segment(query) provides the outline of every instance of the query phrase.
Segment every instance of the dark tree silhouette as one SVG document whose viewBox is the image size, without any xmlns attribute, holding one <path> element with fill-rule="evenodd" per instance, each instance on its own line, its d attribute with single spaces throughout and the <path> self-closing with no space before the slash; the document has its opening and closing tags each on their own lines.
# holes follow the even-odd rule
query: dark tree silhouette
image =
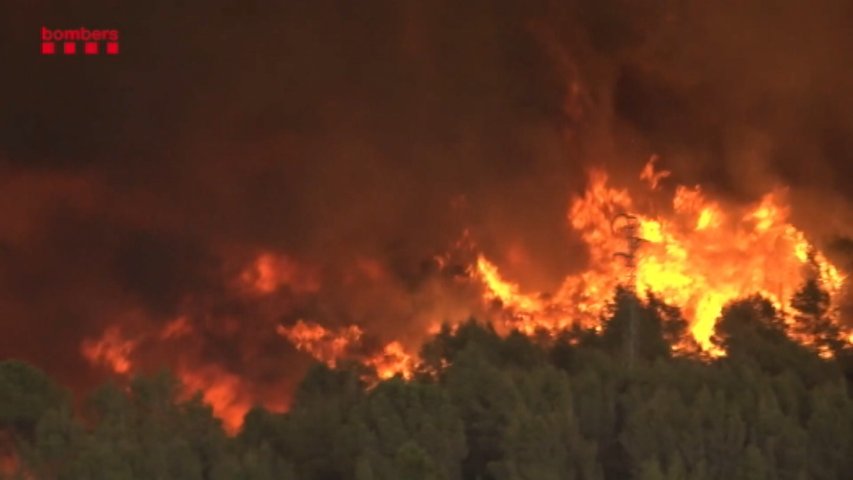
<svg viewBox="0 0 853 480">
<path fill-rule="evenodd" d="M 686 325 L 678 310 L 651 296 L 642 301 L 618 294 L 601 331 L 576 328 L 556 336 L 498 335 L 492 327 L 472 320 L 454 329 L 446 327 L 424 346 L 422 371 L 411 380 L 398 378 L 377 382 L 362 365 L 314 366 L 301 383 L 289 413 L 271 413 L 260 407 L 250 410 L 238 435 L 229 438 L 199 396 L 187 399 L 170 375 L 138 378 L 125 385 L 106 385 L 94 392 L 80 411 L 73 412 L 66 394 L 39 371 L 19 361 L 0 362 L 0 429 L 20 461 L 10 478 L 69 479 L 129 479 L 176 478 L 195 480 L 544 480 L 831 479 L 847 478 L 853 466 L 853 396 L 838 364 L 845 358 L 824 358 L 789 337 L 784 317 L 768 300 L 756 295 L 730 303 L 722 312 L 713 339 L 727 354 L 718 359 L 687 355 L 672 348 L 685 342 Z M 827 314 L 828 300 L 817 284 L 806 282 L 792 303 L 812 333 L 826 334 L 826 329 L 813 330 Z M 623 360 L 628 308 L 635 308 L 637 361 L 630 365 Z"/>
</svg>

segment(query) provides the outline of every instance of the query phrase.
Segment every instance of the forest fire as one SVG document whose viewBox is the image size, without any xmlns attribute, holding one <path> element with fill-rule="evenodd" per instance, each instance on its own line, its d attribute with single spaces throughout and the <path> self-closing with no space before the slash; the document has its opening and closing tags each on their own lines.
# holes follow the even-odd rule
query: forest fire
<svg viewBox="0 0 853 480">
<path fill-rule="evenodd" d="M 539 331 L 556 333 L 577 323 L 586 327 L 597 327 L 617 286 L 627 279 L 626 267 L 613 256 L 623 249 L 624 240 L 613 229 L 613 218 L 621 212 L 634 212 L 639 220 L 643 245 L 638 256 L 633 287 L 639 292 L 651 292 L 670 304 L 682 308 L 695 341 L 709 354 L 720 355 L 726 353 L 711 343 L 715 323 L 725 305 L 730 301 L 756 293 L 766 296 L 781 312 L 788 308 L 793 294 L 807 275 L 815 275 L 836 300 L 843 290 L 845 276 L 806 239 L 804 233 L 789 223 L 783 190 L 767 194 L 756 204 L 725 209 L 720 203 L 706 199 L 700 186 L 677 186 L 668 206 L 657 212 L 640 212 L 628 191 L 609 186 L 607 173 L 594 169 L 586 193 L 572 201 L 567 216 L 570 225 L 579 232 L 590 251 L 590 268 L 580 274 L 567 276 L 554 294 L 524 293 L 521 286 L 505 279 L 497 266 L 481 254 L 469 268 L 471 277 L 481 282 L 484 288 L 483 301 L 497 304 L 504 314 L 498 316 L 502 330 L 517 329 L 529 335 Z M 340 358 L 354 356 L 352 347 L 358 344 L 364 332 L 354 325 L 334 331 L 301 320 L 291 327 L 278 326 L 277 331 L 299 349 L 333 367 Z M 374 357 L 362 361 L 377 368 L 381 379 L 398 373 L 410 376 L 414 357 L 399 342 L 393 341 Z M 639 178 L 646 181 L 652 195 L 658 195 L 662 181 L 671 175 L 667 170 L 655 171 L 657 157 L 653 156 L 643 169 Z"/>
<path fill-rule="evenodd" d="M 700 186 L 669 186 L 670 172 L 655 169 L 656 156 L 640 172 L 647 189 L 644 202 L 636 202 L 628 190 L 610 186 L 608 175 L 603 170 L 591 170 L 587 191 L 571 200 L 566 216 L 567 224 L 581 237 L 589 252 L 588 269 L 565 277 L 553 293 L 528 292 L 520 285 L 507 279 L 496 264 L 479 251 L 468 230 L 453 248 L 476 252 L 462 279 L 479 294 L 471 299 L 470 312 L 485 311 L 501 333 L 516 329 L 528 335 L 544 332 L 555 334 L 574 325 L 598 329 L 617 286 L 628 282 L 641 295 L 649 291 L 667 303 L 681 308 L 695 341 L 708 354 L 718 356 L 725 353 L 711 342 L 715 323 L 726 303 L 758 292 L 783 311 L 787 309 L 794 293 L 808 275 L 816 277 L 837 303 L 844 286 L 845 276 L 789 221 L 784 189 L 768 193 L 753 205 L 736 206 L 710 200 Z M 323 325 L 322 319 L 300 318 L 293 322 L 270 325 L 269 334 L 276 334 L 299 351 L 333 368 L 344 362 L 359 362 L 373 370 L 379 380 L 399 375 L 410 379 L 418 365 L 417 345 L 444 323 L 464 320 L 437 318 L 406 341 L 383 337 L 366 324 Z M 319 271 L 286 255 L 262 253 L 240 272 L 236 288 L 255 301 L 278 298 L 283 292 L 296 298 L 309 298 L 322 290 Z M 198 390 L 231 432 L 239 427 L 243 415 L 258 399 L 247 393 L 245 379 L 214 364 L 192 367 L 182 362 L 176 373 L 190 392 Z M 91 363 L 102 365 L 120 376 L 134 373 L 134 352 L 143 342 L 191 342 L 196 332 L 192 317 L 180 314 L 154 334 L 127 339 L 117 325 L 106 329 L 100 339 L 84 341 L 80 351 Z M 633 273 L 617 255 L 627 247 L 613 220 L 629 212 L 636 218 L 640 242 Z M 362 257 L 354 264 L 367 284 L 383 284 L 389 277 L 375 261 L 368 270 Z M 441 269 L 451 264 L 452 252 L 437 256 Z M 348 272 L 344 285 L 359 281 Z M 230 330 L 240 327 L 229 320 L 223 324 Z"/>
<path fill-rule="evenodd" d="M 691 323 L 690 329 L 696 341 L 710 354 L 723 354 L 711 342 L 715 322 L 725 303 L 757 292 L 766 297 L 780 310 L 787 310 L 793 294 L 802 283 L 805 275 L 816 275 L 836 301 L 843 290 L 845 276 L 805 238 L 804 233 L 788 223 L 788 210 L 784 203 L 784 190 L 767 194 L 757 204 L 725 210 L 721 204 L 706 199 L 700 187 L 677 186 L 669 208 L 656 213 L 639 211 L 628 191 L 609 186 L 607 174 L 597 169 L 590 174 L 590 187 L 583 196 L 573 200 L 568 213 L 569 224 L 580 233 L 589 248 L 591 268 L 582 274 L 566 277 L 556 294 L 546 297 L 521 293 L 518 286 L 502 279 L 496 267 L 482 256 L 477 263 L 478 274 L 488 288 L 487 297 L 499 301 L 517 323 L 515 327 L 529 333 L 539 329 L 554 331 L 565 328 L 576 320 L 590 327 L 598 322 L 615 289 L 626 277 L 625 268 L 613 256 L 624 248 L 624 240 L 613 231 L 612 219 L 621 212 L 634 212 L 639 220 L 643 243 L 637 259 L 634 288 L 639 292 L 652 292 L 670 304 L 679 306 Z M 654 192 L 670 172 L 654 170 L 655 156 L 643 168 L 641 176 Z"/>
<path fill-rule="evenodd" d="M 8 98 L 0 114 L 0 478 L 38 478 L 394 480 L 847 478 L 853 466 L 853 92 L 851 2 L 835 0 L 763 2 L 542 0 L 350 2 L 330 9 L 324 2 L 196 2 L 76 2 L 74 10 L 28 1 L 2 16 Z M 121 25 L 129 40 L 120 57 L 91 56 L 86 42 L 67 42 L 68 55 L 39 55 L 40 26 L 90 24 Z"/>
<path fill-rule="evenodd" d="M 221 419 L 226 430 L 234 433 L 242 423 L 243 417 L 256 400 L 246 393 L 245 382 L 241 377 L 212 365 L 200 367 L 192 367 L 180 364 L 175 367 L 174 374 L 184 387 L 182 396 L 186 398 L 199 393 L 206 404 L 210 405 L 217 417 Z M 134 351 L 140 344 L 151 341 L 166 342 L 178 341 L 192 333 L 192 328 L 187 317 L 181 316 L 165 325 L 159 333 L 131 338 L 127 337 L 118 326 L 109 326 L 98 340 L 85 340 L 80 347 L 82 355 L 94 365 L 100 366 L 120 377 L 126 377 L 137 373 L 133 360 Z M 277 409 L 284 405 L 275 405 Z"/>
</svg>

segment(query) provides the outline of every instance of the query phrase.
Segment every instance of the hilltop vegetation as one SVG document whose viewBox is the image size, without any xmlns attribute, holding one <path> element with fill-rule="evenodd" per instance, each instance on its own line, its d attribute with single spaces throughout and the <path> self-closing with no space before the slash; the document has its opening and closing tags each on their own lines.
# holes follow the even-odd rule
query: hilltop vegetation
<svg viewBox="0 0 853 480">
<path fill-rule="evenodd" d="M 179 385 L 168 375 L 135 379 L 126 390 L 109 384 L 92 393 L 82 412 L 73 414 L 68 395 L 37 369 L 17 361 L 0 362 L 0 422 L 6 447 L 17 450 L 19 470 L 9 478 L 78 479 L 492 480 L 632 479 L 651 480 L 843 479 L 853 470 L 853 403 L 851 380 L 853 353 L 831 322 L 826 321 L 828 303 L 819 285 L 806 284 L 795 298 L 796 317 L 789 328 L 780 313 L 765 299 L 755 296 L 727 305 L 721 316 L 713 342 L 728 353 L 722 358 L 702 357 L 683 345 L 685 322 L 678 310 L 652 297 L 641 303 L 625 291 L 617 294 L 601 331 L 575 329 L 557 338 L 529 337 L 515 332 L 505 337 L 472 320 L 454 329 L 446 327 L 422 348 L 422 368 L 412 380 L 396 378 L 370 385 L 363 366 L 352 364 L 333 369 L 317 364 L 304 379 L 287 414 L 270 413 L 259 407 L 249 412 L 240 433 L 230 438 L 201 399 L 179 400 Z M 816 339 L 807 348 L 790 337 L 806 332 Z M 818 355 L 831 350 L 833 357 Z"/>
</svg>

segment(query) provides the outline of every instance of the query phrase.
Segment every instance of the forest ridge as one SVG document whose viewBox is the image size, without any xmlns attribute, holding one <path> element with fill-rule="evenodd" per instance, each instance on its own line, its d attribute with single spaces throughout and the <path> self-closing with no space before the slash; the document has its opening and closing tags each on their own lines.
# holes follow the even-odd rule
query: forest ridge
<svg viewBox="0 0 853 480">
<path fill-rule="evenodd" d="M 419 371 L 410 381 L 399 377 L 377 383 L 360 363 L 331 368 L 318 363 L 303 380 L 287 413 L 273 413 L 259 407 L 249 412 L 239 433 L 229 437 L 200 396 L 183 400 L 180 386 L 170 374 L 135 378 L 128 386 L 104 385 L 91 394 L 80 412 L 73 411 L 70 395 L 34 366 L 13 359 L 0 362 L 0 449 L 6 478 L 66 479 L 425 480 L 590 480 L 607 479 L 673 480 L 844 479 L 853 469 L 853 349 L 831 318 L 829 297 L 817 280 L 807 280 L 794 297 L 790 322 L 765 298 L 754 296 L 733 302 L 723 310 L 712 341 L 727 354 L 719 359 L 674 352 L 688 327 L 679 310 L 651 296 L 641 302 L 629 291 L 617 291 L 599 331 L 574 329 L 557 336 L 498 335 L 490 326 L 472 320 L 455 328 L 446 326 L 422 347 Z M 807 347 L 792 338 L 812 338 Z"/>
</svg>

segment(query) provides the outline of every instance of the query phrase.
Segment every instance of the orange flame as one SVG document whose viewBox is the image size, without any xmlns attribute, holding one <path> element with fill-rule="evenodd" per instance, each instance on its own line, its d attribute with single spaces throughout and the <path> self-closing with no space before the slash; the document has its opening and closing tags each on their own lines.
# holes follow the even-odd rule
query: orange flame
<svg viewBox="0 0 853 480">
<path fill-rule="evenodd" d="M 400 375 L 407 379 L 411 379 L 415 364 L 415 358 L 405 350 L 404 346 L 399 341 L 392 341 L 383 348 L 382 352 L 367 360 L 367 364 L 374 367 L 380 379 L 388 379 Z"/>
<path fill-rule="evenodd" d="M 290 257 L 283 255 L 276 255 L 269 253 L 265 253 L 258 256 L 252 264 L 240 274 L 240 282 L 250 290 L 261 295 L 271 294 L 285 285 L 297 293 L 307 293 L 316 292 L 320 287 L 320 280 L 317 271 L 299 264 Z"/>
<path fill-rule="evenodd" d="M 81 345 L 81 353 L 94 365 L 100 364 L 106 366 L 116 373 L 121 374 L 126 374 L 131 370 L 132 364 L 130 357 L 136 345 L 137 341 L 125 339 L 118 327 L 113 326 L 106 329 L 100 339 L 96 340 L 84 340 Z"/>
<path fill-rule="evenodd" d="M 186 316 L 181 316 L 170 322 L 162 329 L 160 336 L 162 340 L 169 340 L 179 338 L 190 334 L 193 330 Z"/>
<path fill-rule="evenodd" d="M 176 368 L 175 373 L 182 384 L 185 395 L 200 391 L 204 401 L 212 408 L 215 416 L 220 419 L 228 432 L 235 433 L 242 423 L 244 415 L 253 405 L 256 400 L 249 395 L 249 389 L 241 377 L 223 370 L 215 365 L 202 365 L 191 368 L 182 364 Z M 190 334 L 193 330 L 187 317 L 181 316 L 164 326 L 156 336 L 144 335 L 132 339 L 126 337 L 118 326 L 112 326 L 106 329 L 99 339 L 85 339 L 81 345 L 81 352 L 86 359 L 94 365 L 104 365 L 115 373 L 127 377 L 134 373 L 137 367 L 131 359 L 133 353 L 142 341 L 154 339 L 165 341 L 175 340 Z M 275 408 L 282 406 L 265 402 L 268 407 Z"/>
<path fill-rule="evenodd" d="M 354 350 L 361 345 L 363 332 L 359 327 L 352 325 L 333 331 L 315 323 L 300 320 L 291 327 L 277 326 L 276 331 L 294 345 L 298 350 L 308 353 L 317 360 L 326 364 L 331 367 L 335 367 L 342 358 L 354 358 L 359 357 Z M 363 363 L 374 368 L 378 377 L 382 379 L 387 379 L 399 374 L 406 378 L 411 378 L 416 364 L 416 357 L 408 352 L 400 341 L 390 341 L 378 354 L 362 359 Z"/>
<path fill-rule="evenodd" d="M 477 260 L 477 269 L 483 280 L 489 288 L 486 294 L 488 299 L 500 301 L 503 306 L 514 311 L 521 312 L 538 312 L 544 310 L 544 304 L 536 298 L 530 296 L 519 294 L 520 287 L 513 283 L 507 281 L 502 278 L 497 266 L 488 261 L 482 254 Z"/>
<path fill-rule="evenodd" d="M 661 189 L 670 172 L 655 170 L 656 155 L 652 157 L 640 173 L 651 191 L 640 205 L 659 205 L 640 210 L 628 190 L 611 186 L 605 171 L 591 170 L 587 190 L 571 200 L 565 218 L 588 248 L 589 267 L 583 272 L 566 276 L 549 295 L 528 291 L 506 277 L 495 263 L 479 252 L 467 229 L 452 252 L 434 257 L 437 266 L 470 265 L 466 273 L 454 273 L 454 281 L 481 283 L 483 303 L 502 314 L 496 327 L 517 329 L 529 335 L 542 331 L 554 333 L 576 324 L 601 329 L 601 318 L 618 285 L 628 283 L 640 293 L 650 291 L 668 303 L 682 308 L 694 340 L 710 355 L 724 355 L 711 342 L 715 324 L 726 302 L 758 292 L 784 310 L 803 279 L 804 270 L 811 268 L 835 300 L 843 290 L 847 278 L 790 222 L 785 190 L 772 191 L 750 206 L 733 206 L 708 199 L 700 186 L 675 186 L 675 190 Z M 301 319 L 289 326 L 277 325 L 274 331 L 297 349 L 334 368 L 344 359 L 357 360 L 374 369 L 379 380 L 399 375 L 410 379 L 418 364 L 413 338 L 388 341 L 380 350 L 365 352 L 365 332 L 358 324 L 332 328 Z M 188 367 L 189 363 L 180 363 L 176 373 L 190 391 L 199 391 L 231 433 L 236 431 L 254 400 L 251 387 L 240 377 L 215 365 Z M 263 252 L 241 271 L 233 286 L 256 299 L 270 297 L 281 290 L 300 295 L 317 293 L 321 286 L 319 272 L 288 256 Z M 116 373 L 126 375 L 134 370 L 133 354 L 142 341 L 185 342 L 194 330 L 189 317 L 181 315 L 157 330 L 135 339 L 126 338 L 118 326 L 108 327 L 98 339 L 84 340 L 80 351 L 93 364 L 106 366 Z M 632 260 L 633 270 L 613 255 L 630 251 L 612 222 L 619 214 L 631 212 L 636 220 L 638 236 L 644 239 Z M 343 283 L 387 281 L 392 274 L 379 262 L 360 257 Z M 510 246 L 510 256 L 519 266 L 527 263 L 525 250 Z M 423 325 L 432 334 L 438 332 L 443 318 L 427 318 Z M 241 324 L 235 320 L 222 327 L 238 329 Z M 853 332 L 844 334 L 853 344 Z M 661 201 L 668 190 L 673 196 Z"/>
<path fill-rule="evenodd" d="M 655 164 L 659 159 L 659 155 L 652 155 L 644 167 L 640 175 L 640 179 L 646 181 L 651 189 L 653 190 L 657 189 L 660 181 L 665 178 L 671 175 L 671 171 L 663 170 L 657 171 L 655 168 Z"/>
<path fill-rule="evenodd" d="M 201 392 L 202 398 L 213 410 L 214 415 L 221 420 L 224 427 L 230 433 L 236 433 L 242 424 L 245 415 L 255 402 L 253 398 L 247 394 L 246 386 L 240 377 L 212 366 L 198 368 L 179 368 L 177 374 L 188 394 Z"/>
<path fill-rule="evenodd" d="M 668 303 L 682 307 L 695 340 L 709 353 L 719 354 L 710 341 L 718 317 L 724 304 L 755 292 L 767 296 L 779 309 L 784 309 L 803 280 L 802 273 L 813 251 L 819 278 L 835 299 L 842 290 L 846 277 L 810 243 L 803 232 L 787 222 L 789 210 L 784 201 L 785 191 L 766 194 L 757 204 L 725 212 L 719 203 L 706 200 L 700 187 L 677 186 L 672 202 L 672 210 L 669 214 L 635 212 L 643 241 L 635 259 L 634 286 L 640 292 L 651 291 Z M 590 171 L 589 187 L 584 195 L 573 199 L 568 212 L 569 223 L 581 236 L 590 251 L 590 268 L 582 273 L 566 277 L 556 293 L 545 301 L 541 295 L 522 293 L 519 286 L 502 278 L 497 267 L 482 256 L 478 259 L 475 272 L 486 288 L 484 299 L 490 302 L 497 300 L 510 315 L 514 327 L 528 333 L 541 329 L 556 331 L 576 322 L 595 325 L 617 286 L 625 281 L 626 267 L 614 260 L 614 254 L 625 250 L 625 240 L 613 232 L 611 221 L 619 212 L 631 212 L 635 206 L 628 191 L 608 186 L 608 176 L 601 170 Z M 654 190 L 665 174 L 654 171 L 653 162 L 658 158 L 653 156 L 640 175 Z"/>
<path fill-rule="evenodd" d="M 14 437 L 10 431 L 6 430 L 0 430 L 0 478 L 20 478 L 28 480 L 36 478 L 23 464 L 20 454 L 19 445 L 20 441 Z"/>
<path fill-rule="evenodd" d="M 307 353 L 332 367 L 336 365 L 337 361 L 346 354 L 349 348 L 360 341 L 363 333 L 359 326 L 351 325 L 334 332 L 316 323 L 299 320 L 291 327 L 280 325 L 276 327 L 276 332 L 288 340 L 299 350 Z"/>
</svg>

